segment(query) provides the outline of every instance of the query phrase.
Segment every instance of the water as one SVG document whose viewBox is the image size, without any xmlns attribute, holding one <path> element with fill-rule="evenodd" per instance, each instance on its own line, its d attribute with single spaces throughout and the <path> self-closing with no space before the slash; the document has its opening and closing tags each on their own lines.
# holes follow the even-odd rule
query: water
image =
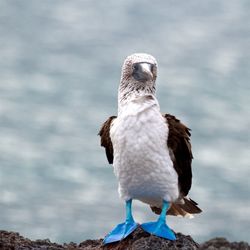
<svg viewBox="0 0 250 250">
<path fill-rule="evenodd" d="M 117 184 L 111 168 L 107 163 L 103 149 L 99 147 L 98 129 L 108 116 L 116 114 L 117 106 L 117 89 L 119 82 L 121 65 L 126 56 L 134 52 L 145 52 L 153 54 L 159 62 L 159 76 L 157 80 L 157 94 L 162 111 L 174 114 L 192 128 L 192 141 L 195 160 L 193 164 L 194 181 L 190 196 L 199 203 L 204 212 L 194 219 L 171 218 L 169 223 L 177 231 L 192 235 L 195 240 L 200 242 L 215 236 L 223 236 L 235 240 L 250 241 L 249 157 L 250 134 L 249 83 L 250 5 L 248 1 L 209 0 L 200 2 L 193 0 L 185 2 L 167 1 L 101 1 L 31 0 L 27 1 L 1 0 L 0 5 L 0 159 L 0 215 L 1 229 L 17 231 L 29 238 L 48 238 L 58 242 L 81 241 L 87 238 L 101 237 L 124 218 L 123 202 L 118 198 Z M 134 210 L 137 222 L 149 221 L 156 218 L 145 204 L 136 202 Z"/>
</svg>

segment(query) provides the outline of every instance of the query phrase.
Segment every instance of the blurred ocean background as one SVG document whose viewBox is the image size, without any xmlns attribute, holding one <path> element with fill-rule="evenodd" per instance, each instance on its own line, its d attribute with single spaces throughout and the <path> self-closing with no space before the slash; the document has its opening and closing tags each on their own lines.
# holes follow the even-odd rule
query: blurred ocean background
<svg viewBox="0 0 250 250">
<path fill-rule="evenodd" d="M 204 212 L 192 220 L 171 217 L 168 222 L 174 230 L 191 235 L 198 243 L 218 235 L 233 240 L 244 240 L 250 242 L 250 95 L 250 2 L 246 0 L 228 0 L 188 1 L 158 0 L 154 1 L 130 0 L 117 1 L 77 0 L 73 1 L 61 0 L 0 0 L 0 225 L 0 229 L 16 231 L 29 238 L 47 238 L 59 242 L 81 241 L 85 239 L 102 237 L 124 219 L 124 204 L 118 197 L 117 184 L 112 167 L 108 165 L 104 151 L 99 145 L 98 131 L 105 118 L 117 113 L 117 90 L 119 83 L 121 66 L 126 56 L 135 52 L 148 52 L 158 59 L 157 95 L 163 112 L 174 114 L 191 128 L 194 157 L 193 168 L 193 184 L 190 196 L 199 203 Z M 137 221 L 144 222 L 157 218 L 146 205 L 135 201 L 134 211 Z"/>
</svg>

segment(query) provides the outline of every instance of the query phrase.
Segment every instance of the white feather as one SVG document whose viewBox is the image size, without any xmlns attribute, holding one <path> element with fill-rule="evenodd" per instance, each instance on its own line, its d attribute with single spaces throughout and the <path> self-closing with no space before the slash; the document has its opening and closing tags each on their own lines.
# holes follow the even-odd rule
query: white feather
<svg viewBox="0 0 250 250">
<path fill-rule="evenodd" d="M 137 199 L 154 206 L 160 207 L 162 203 L 162 199 L 171 202 L 175 201 L 179 196 L 178 177 L 170 157 L 167 145 L 168 129 L 167 123 L 160 113 L 158 101 L 152 94 L 135 98 L 120 107 L 118 117 L 113 123 L 110 132 L 114 150 L 114 171 L 119 183 L 119 194 L 124 200 L 133 199 Z"/>
</svg>

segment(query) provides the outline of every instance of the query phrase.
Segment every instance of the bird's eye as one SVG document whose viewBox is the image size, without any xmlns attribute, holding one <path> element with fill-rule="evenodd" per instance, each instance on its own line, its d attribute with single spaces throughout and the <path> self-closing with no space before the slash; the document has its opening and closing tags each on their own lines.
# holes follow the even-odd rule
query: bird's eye
<svg viewBox="0 0 250 250">
<path fill-rule="evenodd" d="M 152 64 L 151 67 L 151 72 L 155 72 L 157 69 L 157 65 L 156 64 Z"/>
<path fill-rule="evenodd" d="M 133 64 L 133 70 L 136 70 L 134 71 L 138 70 L 139 67 L 137 63 L 135 64 Z"/>
</svg>

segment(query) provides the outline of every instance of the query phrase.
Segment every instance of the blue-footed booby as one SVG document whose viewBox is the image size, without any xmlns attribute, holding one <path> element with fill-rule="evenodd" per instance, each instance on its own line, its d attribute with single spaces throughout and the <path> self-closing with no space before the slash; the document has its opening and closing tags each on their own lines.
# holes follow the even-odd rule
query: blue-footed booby
<svg viewBox="0 0 250 250">
<path fill-rule="evenodd" d="M 142 229 L 149 233 L 171 240 L 176 240 L 174 232 L 166 225 L 166 214 L 171 215 L 190 216 L 201 211 L 197 203 L 187 196 L 191 187 L 192 179 L 192 173 L 191 164 L 193 156 L 192 155 L 190 139 L 190 130 L 174 116 L 169 114 L 162 114 L 155 93 L 155 83 L 157 75 L 157 63 L 155 58 L 149 54 L 141 53 L 137 53 L 129 56 L 125 59 L 122 69 L 121 78 L 118 95 L 118 115 L 109 117 L 107 121 L 102 125 L 99 134 L 101 138 L 101 146 L 105 147 L 108 162 L 113 165 L 115 174 L 118 180 L 120 197 L 126 202 L 126 218 L 125 222 L 117 225 L 104 239 L 104 244 L 119 241 L 131 234 L 138 226 L 133 217 L 132 212 L 132 199 L 139 200 L 149 205 L 155 214 L 160 214 L 159 219 L 155 222 L 149 222 L 141 224 Z"/>
</svg>

